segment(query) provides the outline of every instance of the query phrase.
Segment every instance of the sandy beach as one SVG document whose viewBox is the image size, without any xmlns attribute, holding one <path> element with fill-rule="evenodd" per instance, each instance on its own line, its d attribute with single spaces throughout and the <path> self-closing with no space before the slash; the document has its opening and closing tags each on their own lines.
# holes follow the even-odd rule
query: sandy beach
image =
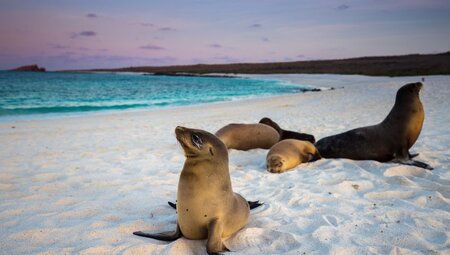
<svg viewBox="0 0 450 255">
<path fill-rule="evenodd" d="M 397 78 L 338 75 L 270 75 L 261 77 L 336 89 L 240 101 L 174 108 L 117 112 L 35 120 L 0 122 L 0 245 L 2 254 L 206 254 L 205 240 L 193 241 L 182 238 L 170 243 L 133 236 L 132 231 L 160 232 L 175 229 L 176 213 L 166 203 L 175 200 L 179 175 L 185 159 L 181 148 L 175 139 L 174 128 L 179 125 L 214 132 L 228 123 L 253 123 L 264 117 L 270 117 L 284 128 L 313 134 L 318 139 L 354 128 L 378 123 L 383 120 L 393 105 L 397 89 L 406 83 L 419 81 L 422 77 L 405 77 Z M 292 171 L 281 174 L 271 174 L 264 169 L 267 150 L 230 151 L 230 172 L 234 191 L 243 195 L 246 199 L 263 201 L 264 205 L 252 211 L 247 226 L 224 242 L 232 252 L 226 254 L 450 254 L 450 76 L 426 76 L 421 96 L 426 115 L 422 133 L 410 152 L 420 153 L 417 159 L 434 166 L 434 171 L 409 166 L 371 161 L 355 161 L 344 159 L 324 159 L 299 166 Z"/>
</svg>

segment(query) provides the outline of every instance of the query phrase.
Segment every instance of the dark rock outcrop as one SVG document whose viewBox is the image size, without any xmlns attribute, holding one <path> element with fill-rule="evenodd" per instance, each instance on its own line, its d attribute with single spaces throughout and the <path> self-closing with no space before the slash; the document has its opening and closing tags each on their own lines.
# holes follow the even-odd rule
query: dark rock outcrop
<svg viewBox="0 0 450 255">
<path fill-rule="evenodd" d="M 45 68 L 41 67 L 37 66 L 39 65 L 33 64 L 35 65 L 29 65 L 23 66 L 13 69 L 10 70 L 13 71 L 22 71 L 39 72 L 45 72 L 46 70 Z"/>
</svg>

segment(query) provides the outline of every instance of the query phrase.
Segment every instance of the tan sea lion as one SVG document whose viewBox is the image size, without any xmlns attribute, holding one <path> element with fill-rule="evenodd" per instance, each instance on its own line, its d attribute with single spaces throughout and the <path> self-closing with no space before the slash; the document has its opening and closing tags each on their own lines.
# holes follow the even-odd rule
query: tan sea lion
<svg viewBox="0 0 450 255">
<path fill-rule="evenodd" d="M 273 128 L 267 125 L 263 124 L 238 124 L 234 123 L 225 126 L 220 129 L 216 132 L 216 136 L 220 138 L 224 142 L 228 149 L 244 150 L 257 149 L 255 148 L 265 149 L 269 149 L 280 140 L 280 136 L 278 132 Z"/>
<path fill-rule="evenodd" d="M 295 139 L 299 140 L 308 141 L 312 143 L 315 143 L 315 138 L 314 136 L 309 134 L 286 130 L 282 129 L 278 124 L 271 119 L 267 117 L 263 117 L 259 122 L 260 123 L 268 125 L 272 127 L 279 132 L 280 136 L 280 140 L 291 139 Z"/>
<path fill-rule="evenodd" d="M 347 158 L 357 160 L 374 160 L 382 162 L 386 162 L 391 161 L 397 163 L 416 166 L 432 170 L 433 168 L 427 164 L 416 160 L 411 159 L 417 155 L 410 155 L 409 150 L 416 141 L 421 131 L 424 119 L 424 112 L 422 104 L 419 97 L 419 93 L 422 87 L 422 82 L 406 84 L 397 91 L 395 103 L 387 117 L 380 123 L 376 125 L 358 128 L 339 134 L 323 138 L 315 144 L 323 158 Z"/>
<path fill-rule="evenodd" d="M 307 141 L 303 141 L 294 139 L 287 139 L 279 142 L 272 147 L 269 151 L 266 158 L 267 170 L 273 173 L 281 173 L 291 169 L 297 166 L 302 163 L 311 162 L 320 159 L 321 157 L 318 151 L 315 146 L 311 143 Z"/>
<path fill-rule="evenodd" d="M 249 203 L 240 195 L 233 192 L 228 166 L 228 152 L 224 143 L 211 133 L 201 130 L 178 127 L 175 130 L 176 136 L 184 151 L 186 159 L 178 184 L 177 201 L 177 226 L 176 231 L 156 234 L 149 234 L 138 231 L 132 234 L 161 240 L 172 241 L 182 236 L 188 239 L 207 239 L 207 254 L 218 254 L 222 251 L 228 251 L 222 240 L 232 235 L 245 226 L 249 216 Z"/>
</svg>

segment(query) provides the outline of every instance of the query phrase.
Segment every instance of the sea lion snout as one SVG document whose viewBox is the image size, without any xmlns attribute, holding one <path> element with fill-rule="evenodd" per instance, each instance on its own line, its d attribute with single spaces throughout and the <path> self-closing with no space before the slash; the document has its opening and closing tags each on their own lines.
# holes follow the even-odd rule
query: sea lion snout
<svg viewBox="0 0 450 255">
<path fill-rule="evenodd" d="M 180 144 L 184 151 L 186 157 L 192 157 L 196 155 L 196 151 L 194 148 L 195 145 L 190 141 L 189 137 L 190 130 L 187 128 L 179 126 L 178 125 L 175 129 L 175 132 L 176 138 Z"/>
<path fill-rule="evenodd" d="M 415 89 L 419 92 L 423 87 L 423 84 L 420 82 L 415 83 L 413 84 Z"/>
<path fill-rule="evenodd" d="M 267 159 L 267 170 L 270 172 L 275 173 L 279 173 L 281 170 L 283 166 L 283 161 L 281 157 L 277 155 L 274 155 Z"/>
<path fill-rule="evenodd" d="M 186 128 L 181 126 L 177 126 L 175 129 L 175 133 L 178 137 L 178 135 L 184 133 L 186 129 Z"/>
</svg>

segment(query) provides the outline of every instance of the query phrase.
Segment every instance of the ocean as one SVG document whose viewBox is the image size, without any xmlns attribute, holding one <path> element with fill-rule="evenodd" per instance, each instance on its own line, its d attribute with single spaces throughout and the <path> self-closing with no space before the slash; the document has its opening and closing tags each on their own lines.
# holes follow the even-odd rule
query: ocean
<svg viewBox="0 0 450 255">
<path fill-rule="evenodd" d="M 214 102 L 239 100 L 257 97 L 295 93 L 300 93 L 314 88 L 307 85 L 292 84 L 285 81 L 255 78 L 235 78 L 160 76 L 137 74 L 113 73 L 74 73 L 52 72 L 41 73 L 35 72 L 14 72 L 0 71 L 0 119 L 7 117 L 13 119 L 18 117 L 23 118 L 29 116 L 56 116 L 77 113 L 96 112 L 110 110 L 120 110 L 144 108 L 156 108 L 209 103 Z"/>
</svg>

